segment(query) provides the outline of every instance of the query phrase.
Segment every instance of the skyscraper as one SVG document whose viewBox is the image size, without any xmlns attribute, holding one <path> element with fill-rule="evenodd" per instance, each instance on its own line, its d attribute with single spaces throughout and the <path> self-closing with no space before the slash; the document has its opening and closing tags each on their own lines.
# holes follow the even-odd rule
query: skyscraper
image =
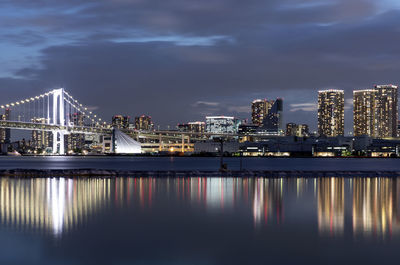
<svg viewBox="0 0 400 265">
<path fill-rule="evenodd" d="M 268 132 L 274 133 L 278 133 L 279 134 L 282 130 L 282 120 L 283 104 L 283 100 L 279 98 L 274 101 L 272 101 L 273 103 L 262 123 L 262 127 Z"/>
<path fill-rule="evenodd" d="M 329 90 L 322 90 L 318 92 L 318 131 L 319 135 L 324 136 L 334 137 L 340 135 L 344 135 L 344 90 L 335 90 L 331 89 Z"/>
<path fill-rule="evenodd" d="M 377 111 L 376 118 L 378 122 L 376 128 L 377 126 L 377 137 L 397 137 L 397 131 L 398 109 L 398 87 L 393 85 L 379 85 L 374 87 L 377 92 L 377 98 L 376 107 Z"/>
<path fill-rule="evenodd" d="M 127 129 L 129 127 L 129 123 L 130 117 L 128 116 L 118 115 L 114 115 L 112 118 L 112 126 L 117 128 L 120 129 Z"/>
<path fill-rule="evenodd" d="M 266 99 L 257 99 L 252 102 L 252 123 L 256 125 L 261 126 L 265 117 L 267 116 L 268 112 L 271 108 L 274 102 L 275 101 L 269 101 Z"/>
<path fill-rule="evenodd" d="M 154 126 L 153 122 L 151 117 L 146 115 L 142 115 L 138 117 L 135 117 L 135 128 L 138 130 L 143 130 L 147 131 L 149 130 L 153 130 Z"/>
<path fill-rule="evenodd" d="M 375 136 L 376 130 L 375 131 L 376 117 L 376 97 L 377 91 L 373 89 L 368 89 L 364 90 L 357 90 L 353 91 L 353 131 L 355 136 L 367 135 L 370 136 Z"/>
<path fill-rule="evenodd" d="M 362 90 L 357 90 L 353 92 L 353 103 L 354 107 L 353 111 L 354 121 L 354 136 L 366 135 L 379 138 L 392 137 L 397 137 L 398 101 L 397 86 L 391 85 L 379 85 L 381 86 L 376 86 L 372 89 Z"/>
</svg>

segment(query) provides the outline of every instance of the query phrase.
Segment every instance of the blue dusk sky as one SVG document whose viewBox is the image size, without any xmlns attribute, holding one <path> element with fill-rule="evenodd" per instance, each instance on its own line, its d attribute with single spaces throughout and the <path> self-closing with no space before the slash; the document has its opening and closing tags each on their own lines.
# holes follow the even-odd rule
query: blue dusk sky
<svg viewBox="0 0 400 265">
<path fill-rule="evenodd" d="M 33 96 L 61 86 L 105 119 L 110 120 L 113 114 L 137 115 L 150 114 L 156 124 L 167 125 L 196 120 L 203 120 L 205 115 L 232 115 L 242 118 L 249 118 L 251 100 L 258 98 L 272 99 L 279 97 L 284 98 L 284 122 L 308 123 L 312 129 L 316 128 L 317 90 L 331 88 L 346 90 L 346 132 L 352 131 L 352 90 L 368 88 L 376 84 L 398 84 L 400 79 L 400 1 L 386 0 L 173 0 L 0 0 L 0 76 L 1 104 Z"/>
</svg>

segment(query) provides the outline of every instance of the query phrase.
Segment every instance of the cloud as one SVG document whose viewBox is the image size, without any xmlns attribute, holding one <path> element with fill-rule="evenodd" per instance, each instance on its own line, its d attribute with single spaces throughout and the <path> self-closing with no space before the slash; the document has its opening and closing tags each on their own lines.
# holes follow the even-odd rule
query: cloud
<svg viewBox="0 0 400 265">
<path fill-rule="evenodd" d="M 227 110 L 230 112 L 245 114 L 251 113 L 251 109 L 250 104 L 249 105 L 241 106 L 231 106 L 227 107 Z"/>
<path fill-rule="evenodd" d="M 220 103 L 218 102 L 214 102 L 202 101 L 198 101 L 194 103 L 193 106 L 195 107 L 204 106 L 208 106 L 215 107 L 220 105 Z"/>
<path fill-rule="evenodd" d="M 312 112 L 317 111 L 318 107 L 318 104 L 316 103 L 312 103 L 313 102 L 309 103 L 302 103 L 290 104 L 290 112 L 305 111 L 307 112 L 314 111 Z"/>
<path fill-rule="evenodd" d="M 156 123 L 164 124 L 203 119 L 203 113 L 248 116 L 253 95 L 268 98 L 284 97 L 290 109 L 284 114 L 285 119 L 313 123 L 311 112 L 316 111 L 316 90 L 327 87 L 337 87 L 345 90 L 346 96 L 355 87 L 371 87 L 374 83 L 399 83 L 400 58 L 399 11 L 386 4 L 385 8 L 378 6 L 377 1 L 361 0 L 268 0 L 218 0 L 212 1 L 182 0 L 160 1 L 156 0 L 116 1 L 44 0 L 3 0 L 0 8 L 1 50 L 0 91 L 7 92 L 7 98 L 13 99 L 42 93 L 45 89 L 61 85 L 82 102 L 99 107 L 98 112 L 104 119 L 118 113 L 132 115 L 147 113 L 152 115 Z M 346 102 L 346 111 L 350 110 L 350 104 Z"/>
</svg>

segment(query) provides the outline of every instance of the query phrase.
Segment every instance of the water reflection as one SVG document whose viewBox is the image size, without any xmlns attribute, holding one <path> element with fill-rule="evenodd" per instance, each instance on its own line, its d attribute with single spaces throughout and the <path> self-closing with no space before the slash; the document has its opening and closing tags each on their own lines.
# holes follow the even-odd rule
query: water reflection
<svg viewBox="0 0 400 265">
<path fill-rule="evenodd" d="M 328 235 L 333 236 L 342 235 L 344 231 L 345 213 L 345 201 L 344 182 L 344 178 L 322 178 L 318 180 L 318 191 L 317 189 L 318 197 L 318 227 L 320 234 Z"/>
<path fill-rule="evenodd" d="M 200 177 L 196 178 L 56 178 L 21 179 L 0 178 L 0 226 L 22 231 L 35 231 L 59 237 L 66 233 L 96 221 L 96 217 L 113 210 L 121 210 L 144 209 L 157 210 L 157 204 L 169 207 L 182 203 L 189 205 L 194 209 L 203 210 L 211 214 L 229 212 L 234 214 L 247 215 L 253 221 L 254 227 L 285 226 L 287 221 L 295 223 L 298 229 L 317 223 L 316 229 L 321 236 L 344 236 L 346 225 L 355 237 L 363 237 L 388 238 L 400 231 L 399 197 L 400 184 L 396 178 L 320 178 L 316 179 L 304 178 L 291 179 L 283 178 L 276 179 L 258 178 L 213 178 Z M 301 223 L 298 219 L 307 220 Z"/>
</svg>

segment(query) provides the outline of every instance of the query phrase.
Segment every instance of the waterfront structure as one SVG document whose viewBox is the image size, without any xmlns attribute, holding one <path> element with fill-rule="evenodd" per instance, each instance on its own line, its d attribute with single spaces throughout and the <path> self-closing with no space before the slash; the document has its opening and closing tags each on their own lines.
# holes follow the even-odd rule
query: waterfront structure
<svg viewBox="0 0 400 265">
<path fill-rule="evenodd" d="M 154 129 L 154 125 L 150 116 L 144 115 L 142 115 L 138 117 L 135 117 L 135 127 L 138 131 L 139 130 L 149 131 Z"/>
<path fill-rule="evenodd" d="M 237 118 L 226 116 L 207 116 L 206 119 L 206 132 L 210 133 L 223 134 L 234 134 L 238 132 L 239 123 L 240 123 Z"/>
<path fill-rule="evenodd" d="M 128 116 L 118 115 L 114 115 L 112 118 L 112 125 L 114 128 L 123 129 L 127 129 L 129 127 L 129 123 L 130 117 Z"/>
<path fill-rule="evenodd" d="M 4 144 L 5 143 L 10 143 L 11 133 L 9 128 L 0 128 L 0 143 Z M 3 115 L 0 115 L 0 120 L 6 121 L 10 120 L 11 109 L 7 108 L 6 107 L 5 112 Z"/>
<path fill-rule="evenodd" d="M 339 90 L 330 89 L 328 90 L 324 90 L 318 91 L 318 134 L 321 136 L 335 137 L 340 135 L 344 135 L 344 90 Z"/>
<path fill-rule="evenodd" d="M 274 102 L 275 101 L 269 101 L 266 99 L 257 99 L 252 102 L 252 123 L 258 126 L 260 126 L 262 125 L 264 120 L 272 106 Z"/>
<path fill-rule="evenodd" d="M 357 90 L 353 92 L 353 117 L 354 123 L 353 128 L 355 136 L 365 135 L 377 138 L 397 137 L 398 124 L 398 106 L 397 108 L 398 101 L 397 86 L 391 85 L 380 85 L 373 88 L 374 89 Z"/>
</svg>

